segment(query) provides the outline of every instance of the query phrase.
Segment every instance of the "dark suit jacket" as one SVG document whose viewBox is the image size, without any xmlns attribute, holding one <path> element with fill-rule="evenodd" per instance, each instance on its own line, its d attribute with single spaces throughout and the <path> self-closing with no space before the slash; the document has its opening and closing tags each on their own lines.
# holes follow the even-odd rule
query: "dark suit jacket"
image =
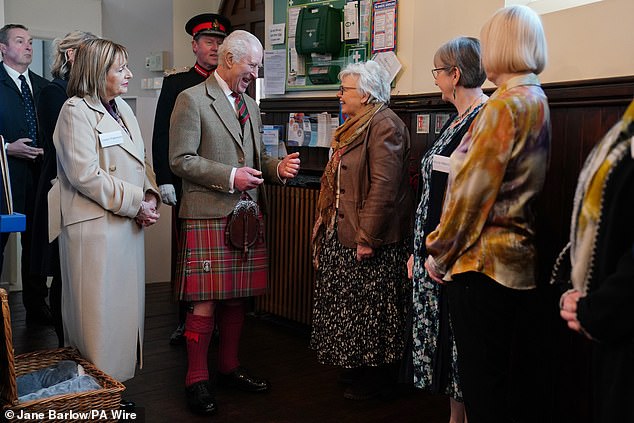
<svg viewBox="0 0 634 423">
<path fill-rule="evenodd" d="M 13 142 L 19 138 L 28 137 L 28 131 L 25 119 L 25 108 L 20 90 L 7 73 L 2 62 L 0 62 L 0 135 L 4 136 L 6 142 Z M 15 211 L 21 213 L 30 212 L 33 206 L 34 195 L 38 181 L 33 179 L 38 177 L 39 171 L 34 170 L 40 167 L 35 161 L 9 157 L 9 168 L 12 187 L 12 193 Z M 29 70 L 29 77 L 31 82 L 34 99 L 34 103 L 37 104 L 41 90 L 50 82 Z"/>
<path fill-rule="evenodd" d="M 180 204 L 181 190 L 181 182 L 180 178 L 173 174 L 169 165 L 169 139 L 170 119 L 178 94 L 186 89 L 203 82 L 206 78 L 199 74 L 193 67 L 188 71 L 168 76 L 164 79 L 157 105 L 154 123 L 152 142 L 152 151 L 153 167 L 156 174 L 157 185 L 170 184 L 175 186 L 176 196 Z"/>
</svg>

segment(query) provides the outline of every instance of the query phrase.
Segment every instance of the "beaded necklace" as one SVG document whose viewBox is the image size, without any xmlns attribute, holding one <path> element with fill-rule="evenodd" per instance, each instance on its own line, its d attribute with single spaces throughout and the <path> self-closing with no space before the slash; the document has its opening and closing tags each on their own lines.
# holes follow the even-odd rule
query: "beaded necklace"
<svg viewBox="0 0 634 423">
<path fill-rule="evenodd" d="M 452 125 L 456 125 L 460 123 L 472 110 L 477 103 L 478 105 L 480 101 L 483 97 L 484 95 L 482 92 L 478 97 L 474 99 L 474 100 L 463 113 L 460 114 L 454 121 Z"/>
</svg>

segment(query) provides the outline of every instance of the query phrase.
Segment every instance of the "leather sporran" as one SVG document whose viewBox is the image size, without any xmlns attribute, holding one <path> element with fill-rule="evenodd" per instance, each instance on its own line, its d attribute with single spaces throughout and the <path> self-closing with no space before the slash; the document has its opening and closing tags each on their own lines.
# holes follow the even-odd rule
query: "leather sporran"
<svg viewBox="0 0 634 423">
<path fill-rule="evenodd" d="M 241 197 L 229 217 L 225 233 L 227 245 L 239 250 L 243 251 L 243 257 L 246 257 L 249 248 L 253 247 L 261 234 L 262 228 L 262 224 L 258 205 L 246 193 L 242 193 Z"/>
</svg>

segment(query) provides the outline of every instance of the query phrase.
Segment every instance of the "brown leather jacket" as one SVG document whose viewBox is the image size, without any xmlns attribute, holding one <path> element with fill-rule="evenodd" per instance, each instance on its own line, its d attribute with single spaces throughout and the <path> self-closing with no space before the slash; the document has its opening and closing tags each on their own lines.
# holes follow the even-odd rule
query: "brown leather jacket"
<svg viewBox="0 0 634 423">
<path fill-rule="evenodd" d="M 357 244 L 363 244 L 375 248 L 405 240 L 410 236 L 413 207 L 408 171 L 410 150 L 410 139 L 408 129 L 401 119 L 388 107 L 383 107 L 373 118 L 365 135 L 350 143 L 342 155 L 339 170 L 339 203 L 337 221 L 338 240 L 346 247 L 355 248 Z"/>
</svg>

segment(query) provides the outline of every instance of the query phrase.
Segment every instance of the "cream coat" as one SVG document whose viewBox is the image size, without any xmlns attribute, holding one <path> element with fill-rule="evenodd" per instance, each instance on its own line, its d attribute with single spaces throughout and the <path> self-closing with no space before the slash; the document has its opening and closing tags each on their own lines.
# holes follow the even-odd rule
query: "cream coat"
<svg viewBox="0 0 634 423">
<path fill-rule="evenodd" d="M 58 157 L 57 169 L 58 177 L 49 194 L 49 234 L 52 239 L 59 233 L 60 256 L 63 286 L 62 309 L 66 344 L 77 347 L 85 358 L 116 379 L 124 381 L 133 377 L 137 358 L 137 344 L 142 347 L 144 322 L 144 241 L 143 230 L 134 220 L 146 191 L 157 192 L 151 167 L 146 168 L 144 146 L 139 127 L 131 109 L 123 100 L 116 98 L 117 107 L 131 135 L 126 133 L 100 102 L 91 99 L 72 97 L 62 107 L 53 137 Z M 120 144 L 105 147 L 99 137 L 111 133 L 120 134 Z"/>
</svg>

